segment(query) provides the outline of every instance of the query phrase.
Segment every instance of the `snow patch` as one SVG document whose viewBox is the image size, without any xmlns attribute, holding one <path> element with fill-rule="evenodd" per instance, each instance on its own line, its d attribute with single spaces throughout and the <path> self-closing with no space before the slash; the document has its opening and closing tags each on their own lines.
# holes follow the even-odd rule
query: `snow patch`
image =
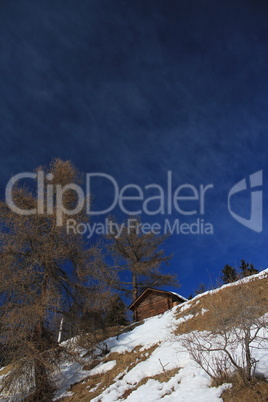
<svg viewBox="0 0 268 402">
<path fill-rule="evenodd" d="M 98 374 L 102 374 L 114 368 L 116 364 L 116 361 L 113 360 L 99 365 L 90 371 L 89 375 L 92 376 Z"/>
</svg>

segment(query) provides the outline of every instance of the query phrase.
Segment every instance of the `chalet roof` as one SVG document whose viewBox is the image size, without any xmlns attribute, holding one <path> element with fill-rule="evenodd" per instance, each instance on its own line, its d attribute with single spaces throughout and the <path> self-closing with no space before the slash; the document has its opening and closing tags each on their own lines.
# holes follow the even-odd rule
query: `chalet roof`
<svg viewBox="0 0 268 402">
<path fill-rule="evenodd" d="M 174 292 L 161 290 L 153 288 L 150 288 L 148 287 L 132 302 L 128 308 L 130 309 L 134 308 L 135 305 L 150 291 L 163 294 L 170 295 L 172 296 L 174 300 L 185 301 L 187 301 L 187 299 L 180 295 Z"/>
<path fill-rule="evenodd" d="M 168 292 L 171 293 L 178 297 L 186 302 L 189 300 L 187 299 L 181 295 L 177 294 L 179 293 L 172 292 Z"/>
</svg>

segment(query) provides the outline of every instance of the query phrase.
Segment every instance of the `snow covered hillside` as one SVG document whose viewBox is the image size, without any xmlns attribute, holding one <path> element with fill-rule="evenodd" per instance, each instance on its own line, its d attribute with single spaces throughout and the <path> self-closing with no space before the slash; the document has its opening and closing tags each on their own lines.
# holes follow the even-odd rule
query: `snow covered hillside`
<svg viewBox="0 0 268 402">
<path fill-rule="evenodd" d="M 206 373 L 191 357 L 184 345 L 185 325 L 195 322 L 192 332 L 198 325 L 198 316 L 200 321 L 208 324 L 209 310 L 205 308 L 208 297 L 218 298 L 227 295 L 227 291 L 235 292 L 238 286 L 250 286 L 251 290 L 258 292 L 263 302 L 261 313 L 268 310 L 267 290 L 268 282 L 268 269 L 258 274 L 201 295 L 180 306 L 176 307 L 162 315 L 149 318 L 130 332 L 124 333 L 117 337 L 108 339 L 107 343 L 110 353 L 89 371 L 80 371 L 78 376 L 85 376 L 85 379 L 71 388 L 71 392 L 63 400 L 75 401 L 79 399 L 84 401 L 107 402 L 125 400 L 129 402 L 142 400 L 150 402 L 159 401 L 180 401 L 195 402 L 220 401 L 223 390 L 230 388 L 231 384 L 226 383 L 217 387 L 211 385 L 211 379 Z M 256 371 L 263 377 L 268 378 L 268 345 L 267 334 L 263 330 L 261 336 L 267 340 L 260 345 L 253 344 L 258 349 L 252 349 L 253 356 L 256 357 L 257 363 Z M 239 347 L 235 353 L 241 353 Z"/>
<path fill-rule="evenodd" d="M 129 402 L 142 400 L 144 402 L 167 401 L 192 402 L 222 401 L 224 391 L 230 389 L 232 385 L 226 382 L 218 386 L 213 383 L 206 371 L 197 364 L 185 346 L 185 334 L 194 334 L 197 339 L 212 328 L 212 318 L 211 313 L 212 305 L 225 306 L 227 298 L 232 304 L 232 299 L 239 289 L 245 289 L 247 295 L 255 293 L 258 303 L 258 317 L 268 317 L 268 268 L 260 273 L 212 291 L 207 292 L 161 315 L 150 318 L 115 337 L 109 338 L 106 342 L 109 352 L 103 357 L 94 358 L 84 357 L 84 366 L 78 363 L 61 363 L 61 374 L 57 374 L 57 381 L 59 388 L 54 400 L 69 401 L 84 401 L 107 402 L 124 400 Z M 264 379 L 257 386 L 260 399 L 240 397 L 234 401 L 249 401 L 254 400 L 265 401 L 268 394 L 268 369 L 268 336 L 267 329 L 262 328 L 259 333 L 262 339 L 261 343 L 255 339 L 251 345 L 252 355 L 256 360 L 256 373 Z M 238 361 L 243 350 L 238 346 L 233 352 Z M 212 346 L 216 345 L 218 341 L 214 336 Z M 12 400 L 5 397 L 2 401 Z M 85 355 L 85 351 L 81 350 L 81 355 Z M 228 307 L 225 313 L 230 314 Z"/>
</svg>

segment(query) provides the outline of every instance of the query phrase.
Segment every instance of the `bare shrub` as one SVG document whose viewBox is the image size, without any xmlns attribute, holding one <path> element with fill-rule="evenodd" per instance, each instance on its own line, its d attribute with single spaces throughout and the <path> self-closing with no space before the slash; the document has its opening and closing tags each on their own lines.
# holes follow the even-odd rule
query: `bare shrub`
<svg viewBox="0 0 268 402">
<path fill-rule="evenodd" d="M 213 330 L 200 332 L 195 331 L 183 336 L 183 346 L 187 349 L 191 356 L 217 384 L 223 383 L 236 372 L 240 377 L 245 385 L 252 383 L 255 376 L 255 370 L 257 361 L 252 350 L 267 346 L 267 335 L 268 317 L 259 314 L 260 309 L 255 296 L 241 286 L 235 286 L 233 290 L 233 297 L 229 300 L 225 300 L 220 304 L 213 304 L 211 301 L 210 311 L 213 322 Z"/>
</svg>

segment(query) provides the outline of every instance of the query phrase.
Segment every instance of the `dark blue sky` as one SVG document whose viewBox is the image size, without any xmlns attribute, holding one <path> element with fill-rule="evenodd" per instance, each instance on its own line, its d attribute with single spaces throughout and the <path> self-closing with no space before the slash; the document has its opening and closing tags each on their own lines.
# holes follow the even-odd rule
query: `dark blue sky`
<svg viewBox="0 0 268 402">
<path fill-rule="evenodd" d="M 36 166 L 49 163 L 54 156 L 69 159 L 83 172 L 102 172 L 112 175 L 121 186 L 132 182 L 142 186 L 152 183 L 165 185 L 167 170 L 173 171 L 174 187 L 188 182 L 194 185 L 214 183 L 214 188 L 207 200 L 205 218 L 214 225 L 214 236 L 174 235 L 166 242 L 166 250 L 175 254 L 168 270 L 177 273 L 182 286 L 180 292 L 186 296 L 202 282 L 208 283 L 216 279 L 225 264 L 238 265 L 242 258 L 255 264 L 256 268 L 266 268 L 268 259 L 268 237 L 265 189 L 268 181 L 268 6 L 266 1 L 240 1 L 179 0 L 175 1 L 115 0 L 52 0 L 0 0 L 0 7 L 0 135 L 1 193 L 3 198 L 6 183 L 13 174 L 33 170 Z M 230 216 L 227 206 L 227 196 L 231 187 L 240 180 L 261 169 L 264 176 L 264 215 L 263 232 L 257 233 L 243 226 Z M 95 197 L 100 204 L 106 199 L 108 188 L 97 186 Z M 249 193 L 240 198 L 240 214 L 246 215 L 249 204 Z"/>
</svg>

